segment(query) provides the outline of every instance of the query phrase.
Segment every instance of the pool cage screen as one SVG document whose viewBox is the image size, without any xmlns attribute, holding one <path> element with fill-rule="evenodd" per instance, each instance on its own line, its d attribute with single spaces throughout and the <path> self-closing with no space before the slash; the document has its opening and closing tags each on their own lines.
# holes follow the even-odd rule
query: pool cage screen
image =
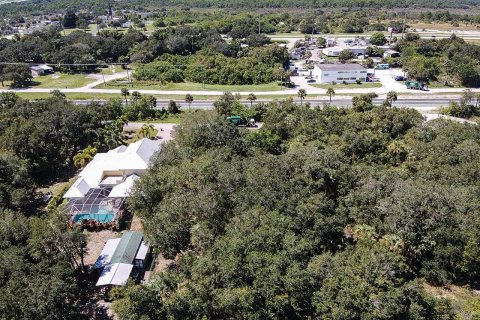
<svg viewBox="0 0 480 320">
<path fill-rule="evenodd" d="M 71 216 L 78 214 L 116 214 L 122 209 L 124 202 L 124 198 L 109 198 L 108 196 L 112 188 L 113 187 L 102 187 L 89 190 L 85 197 L 76 199 L 70 199 L 65 209 L 65 213 Z"/>
</svg>

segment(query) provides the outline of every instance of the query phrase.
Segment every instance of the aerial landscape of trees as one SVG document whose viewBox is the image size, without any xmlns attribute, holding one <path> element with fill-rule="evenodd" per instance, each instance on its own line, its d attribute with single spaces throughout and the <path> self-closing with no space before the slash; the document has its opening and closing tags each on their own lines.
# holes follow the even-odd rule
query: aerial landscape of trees
<svg viewBox="0 0 480 320">
<path fill-rule="evenodd" d="M 458 32 L 426 38 L 428 26 L 478 30 L 480 26 L 480 0 L 162 0 L 28 0 L 4 4 L 0 1 L 0 246 L 0 319 L 102 319 L 137 320 L 178 319 L 479 320 L 480 315 L 480 92 L 480 44 Z M 97 153 L 103 153 L 142 139 L 165 139 L 146 172 L 138 175 L 120 213 L 126 217 L 119 230 L 98 232 L 76 226 L 62 209 L 65 192 Z M 436 87 L 453 87 L 418 95 L 427 101 L 441 91 L 453 101 L 435 111 L 440 119 L 428 121 L 419 111 L 402 105 L 402 93 L 391 78 L 397 70 L 374 71 L 373 77 L 389 76 L 383 88 L 366 93 L 377 84 L 316 84 L 312 74 L 301 79 L 301 86 L 275 94 L 249 89 L 287 84 L 295 68 L 308 73 L 318 58 L 308 50 L 323 48 L 338 34 L 369 42 L 364 65 L 373 69 L 378 62 L 403 69 L 405 77 Z M 116 238 L 125 230 L 140 231 L 152 254 L 142 275 L 135 274 L 123 286 L 97 287 L 98 272 L 85 258 L 89 253 L 95 260 L 108 237 Z M 339 57 L 318 56 L 326 63 L 347 63 L 359 57 L 345 46 Z M 309 52 L 300 56 L 311 61 L 301 66 L 291 64 L 289 46 Z M 55 74 L 33 78 L 33 65 L 51 65 Z M 352 88 L 358 88 L 347 107 L 337 107 L 334 102 Z M 66 77 L 82 78 L 75 91 L 61 82 Z M 251 86 L 237 93 L 225 91 L 225 86 Z M 41 86 L 43 78 L 63 85 Z M 82 95 L 85 101 L 70 100 Z M 49 22 L 35 29 L 38 22 Z"/>
<path fill-rule="evenodd" d="M 177 130 L 174 141 L 164 145 L 152 168 L 140 181 L 130 203 L 131 209 L 143 219 L 146 234 L 154 246 L 167 258 L 176 258 L 174 263 L 145 287 L 128 287 L 114 307 L 122 319 L 136 319 L 173 318 L 193 319 L 203 316 L 207 318 L 250 318 L 395 319 L 454 319 L 448 301 L 430 296 L 423 290 L 424 282 L 432 285 L 465 284 L 475 286 L 480 278 L 477 268 L 480 239 L 478 234 L 480 139 L 479 127 L 440 121 L 425 123 L 416 111 L 385 106 L 356 109 L 339 109 L 331 106 L 316 110 L 287 101 L 270 103 L 263 114 L 264 126 L 257 132 L 237 128 L 214 114 L 201 112 L 185 120 Z M 224 104 L 235 103 L 233 99 L 224 99 Z"/>
<path fill-rule="evenodd" d="M 10 63 L 21 63 L 17 65 L 0 65 L 0 82 L 15 87 L 24 87 L 32 84 L 26 63 L 48 63 L 58 71 L 74 73 L 93 72 L 100 67 L 111 63 L 132 64 L 134 77 L 138 81 L 161 84 L 187 82 L 234 85 L 246 85 L 288 81 L 289 73 L 284 69 L 288 63 L 289 55 L 287 49 L 272 42 L 265 34 L 297 31 L 309 34 L 332 33 L 363 33 L 368 30 L 376 30 L 370 38 L 372 46 L 367 49 L 368 56 L 383 58 L 384 49 L 377 47 L 388 43 L 384 32 L 391 26 L 403 27 L 399 13 L 380 13 L 372 11 L 327 11 L 317 10 L 313 13 L 285 13 L 273 12 L 262 14 L 220 11 L 216 12 L 172 9 L 152 13 L 149 19 L 154 19 L 154 29 L 148 37 L 145 28 L 131 26 L 121 31 L 115 28 L 101 29 L 95 34 L 76 29 L 65 36 L 60 26 L 50 26 L 19 38 L 0 39 L 0 61 Z M 421 39 L 416 33 L 409 33 L 394 46 L 402 53 L 402 58 L 386 58 L 384 62 L 396 67 L 403 67 L 410 77 L 417 80 L 453 86 L 480 87 L 479 46 L 454 35 L 449 39 Z M 440 10 L 429 14 L 417 14 L 419 20 L 449 22 L 472 19 L 473 15 L 469 17 L 449 15 Z M 351 51 L 345 49 L 338 58 L 344 62 L 355 58 Z M 120 17 L 126 21 L 136 14 L 125 13 Z M 377 17 L 378 23 L 367 19 L 368 14 Z"/>
<path fill-rule="evenodd" d="M 480 46 L 468 43 L 463 39 L 453 36 L 449 39 L 431 40 L 422 39 L 414 34 L 411 34 L 397 44 L 398 49 L 402 52 L 401 61 L 403 68 L 407 73 L 412 78 L 424 81 L 438 81 L 448 85 L 458 84 L 469 87 L 476 87 L 480 86 Z"/>
<path fill-rule="evenodd" d="M 120 1 L 115 1 L 115 5 L 124 8 L 130 8 L 134 7 L 146 10 L 150 8 L 155 8 L 169 6 L 209 8 L 233 8 L 237 9 L 254 8 L 320 8 L 324 7 L 331 8 L 402 8 L 414 6 L 429 8 L 462 8 L 479 5 L 478 0 L 410 0 L 402 2 L 394 0 L 316 0 L 312 1 L 308 0 L 262 0 L 258 1 L 248 0 L 235 1 L 235 2 L 223 0 L 169 0 L 160 2 L 157 0 L 124 0 Z M 67 8 L 74 10 L 80 10 L 84 9 L 100 11 L 101 10 L 106 11 L 111 5 L 110 1 L 88 0 L 79 2 L 74 0 L 38 0 L 36 1 L 14 2 L 4 4 L 0 15 L 15 14 L 22 12 L 28 12 L 38 14 L 45 12 L 61 11 Z"/>
<path fill-rule="evenodd" d="M 117 118 L 118 114 L 114 107 L 95 105 L 84 107 L 74 106 L 62 97 L 57 95 L 45 101 L 31 102 L 22 99 L 12 93 L 0 93 L 0 218 L 2 222 L 0 226 L 0 313 L 4 319 L 90 319 L 96 309 L 85 305 L 87 295 L 85 285 L 81 284 L 85 270 L 81 263 L 86 244 L 85 237 L 79 230 L 68 230 L 64 218 L 55 211 L 46 212 L 43 195 L 38 188 L 71 174 L 74 166 L 73 159 L 78 152 L 90 145 L 97 145 L 100 150 L 105 150 L 106 144 L 114 135 L 104 131 L 107 121 Z"/>
</svg>

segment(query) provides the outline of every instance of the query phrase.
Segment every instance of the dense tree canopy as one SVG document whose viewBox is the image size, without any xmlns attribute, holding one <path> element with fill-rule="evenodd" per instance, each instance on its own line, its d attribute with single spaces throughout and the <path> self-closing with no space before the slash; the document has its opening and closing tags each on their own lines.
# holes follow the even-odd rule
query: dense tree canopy
<svg viewBox="0 0 480 320">
<path fill-rule="evenodd" d="M 360 7 L 383 8 L 402 8 L 416 6 L 431 8 L 461 8 L 469 5 L 474 6 L 479 4 L 478 0 L 410 0 L 400 3 L 395 0 L 360 0 L 356 1 L 348 0 L 326 0 L 304 1 L 299 2 L 296 0 L 263 0 L 259 1 L 245 0 L 234 2 L 222 0 L 197 0 L 193 1 L 179 0 L 174 0 L 162 1 L 161 4 L 156 0 L 140 0 L 128 1 L 118 1 L 117 5 L 123 8 L 140 7 L 178 6 L 207 7 L 250 8 L 296 8 L 300 7 L 315 8 L 324 7 L 337 8 L 351 7 L 356 8 Z M 97 0 L 89 0 L 80 2 L 72 0 L 51 0 L 49 1 L 41 0 L 35 1 L 15 2 L 2 5 L 2 10 L 3 14 L 16 14 L 24 12 L 41 13 L 55 11 L 62 11 L 66 8 L 77 9 L 77 10 L 84 9 L 102 11 L 107 11 L 110 2 L 106 2 Z"/>
<path fill-rule="evenodd" d="M 480 280 L 476 266 L 480 242 L 476 231 L 479 211 L 480 131 L 479 127 L 440 121 L 425 123 L 415 110 L 368 106 L 363 108 L 341 109 L 326 106 L 322 109 L 311 109 L 288 101 L 271 103 L 264 116 L 264 126 L 258 132 L 241 129 L 210 113 L 199 113 L 185 120 L 175 133 L 175 140 L 164 145 L 153 166 L 137 185 L 129 207 L 142 218 L 148 239 L 167 258 L 177 258 L 172 266 L 160 274 L 145 288 L 130 288 L 115 305 L 121 317 L 135 319 L 161 317 L 195 319 L 202 316 L 209 318 L 239 318 L 406 319 L 454 319 L 448 303 L 428 296 L 422 289 L 421 279 L 433 284 L 460 283 L 476 284 Z M 231 98 L 221 104 L 236 104 Z"/>
<path fill-rule="evenodd" d="M 64 215 L 60 215 L 54 206 L 46 207 L 38 188 L 58 179 L 65 173 L 73 169 L 73 156 L 89 145 L 96 145 L 101 150 L 119 145 L 111 143 L 111 139 L 118 135 L 118 130 L 109 127 L 121 112 L 114 103 L 103 106 L 92 104 L 85 107 L 77 107 L 68 102 L 58 93 L 43 101 L 31 102 L 22 99 L 12 93 L 0 93 L 0 275 L 0 315 L 4 319 L 92 319 L 97 312 L 97 307 L 88 304 L 87 291 L 89 284 L 80 283 L 86 279 L 84 272 L 83 257 L 86 251 L 85 235 L 76 229 L 68 230 Z"/>
<path fill-rule="evenodd" d="M 115 119 L 119 112 L 111 108 L 96 104 L 92 104 L 85 107 L 74 106 L 63 98 L 51 98 L 45 101 L 31 102 L 17 98 L 8 93 L 1 93 L 0 102 L 4 101 L 4 107 L 0 111 L 0 124 L 3 128 L 0 132 L 0 147 L 13 154 L 24 162 L 30 173 L 37 181 L 42 179 L 45 181 L 62 171 L 73 169 L 73 156 L 81 150 L 92 144 L 103 145 L 105 139 L 109 138 L 107 131 L 102 135 L 101 129 L 105 127 L 105 120 Z"/>
<path fill-rule="evenodd" d="M 453 36 L 450 39 L 432 40 L 421 39 L 414 34 L 410 34 L 405 40 L 399 42 L 398 47 L 402 53 L 401 60 L 404 69 L 408 74 L 412 78 L 424 81 L 440 81 L 448 85 L 457 84 L 469 87 L 476 87 L 480 86 L 480 46 L 467 43 L 463 39 Z"/>
</svg>

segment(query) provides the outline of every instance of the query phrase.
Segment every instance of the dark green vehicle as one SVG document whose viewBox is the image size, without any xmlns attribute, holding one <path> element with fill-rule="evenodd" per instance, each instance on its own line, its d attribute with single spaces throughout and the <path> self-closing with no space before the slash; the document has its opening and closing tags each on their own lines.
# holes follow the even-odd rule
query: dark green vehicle
<svg viewBox="0 0 480 320">
<path fill-rule="evenodd" d="M 231 116 L 226 118 L 228 120 L 236 126 L 249 127 L 255 127 L 257 126 L 255 120 L 253 119 L 248 119 L 248 120 L 239 116 Z"/>
<path fill-rule="evenodd" d="M 426 91 L 428 89 L 425 83 L 418 81 L 405 81 L 405 86 L 406 84 L 407 89 L 420 90 Z"/>
</svg>

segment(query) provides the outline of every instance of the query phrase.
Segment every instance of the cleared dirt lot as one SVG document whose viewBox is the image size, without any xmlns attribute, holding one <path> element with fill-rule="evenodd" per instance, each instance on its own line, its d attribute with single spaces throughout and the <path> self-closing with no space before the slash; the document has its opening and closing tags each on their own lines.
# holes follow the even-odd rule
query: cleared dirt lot
<svg viewBox="0 0 480 320">
<path fill-rule="evenodd" d="M 166 123 L 154 123 L 134 122 L 130 122 L 124 126 L 124 131 L 127 131 L 132 130 L 132 131 L 140 129 L 144 124 L 149 124 L 153 125 L 156 130 L 158 130 L 157 137 L 163 141 L 168 141 L 172 139 L 172 133 L 176 124 Z"/>
<path fill-rule="evenodd" d="M 107 241 L 118 237 L 118 234 L 115 232 L 107 230 L 93 232 L 83 231 L 87 236 L 87 253 L 85 259 L 85 265 L 93 265 L 96 261 L 102 250 Z"/>
</svg>

